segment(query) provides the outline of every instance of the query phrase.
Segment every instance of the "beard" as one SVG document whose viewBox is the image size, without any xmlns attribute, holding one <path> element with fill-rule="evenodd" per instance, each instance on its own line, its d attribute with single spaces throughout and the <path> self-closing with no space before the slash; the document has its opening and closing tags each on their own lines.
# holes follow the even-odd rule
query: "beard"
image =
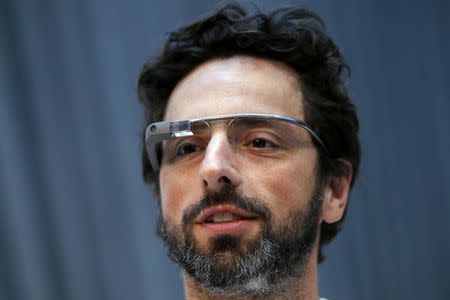
<svg viewBox="0 0 450 300">
<path fill-rule="evenodd" d="M 300 284 L 307 263 L 319 232 L 319 223 L 323 198 L 322 189 L 317 185 L 306 206 L 292 211 L 283 223 L 273 224 L 271 211 L 264 202 L 255 198 L 238 195 L 234 189 L 226 185 L 219 192 L 206 194 L 198 203 L 188 208 L 183 214 L 182 225 L 177 227 L 162 218 L 161 212 L 158 222 L 158 234 L 166 243 L 170 259 L 179 264 L 188 275 L 210 293 L 225 296 L 278 294 Z M 258 217 L 262 224 L 261 230 L 257 237 L 249 241 L 240 236 L 222 235 L 208 240 L 209 249 L 201 249 L 198 244 L 192 232 L 195 218 L 205 209 L 219 204 L 232 204 Z"/>
</svg>

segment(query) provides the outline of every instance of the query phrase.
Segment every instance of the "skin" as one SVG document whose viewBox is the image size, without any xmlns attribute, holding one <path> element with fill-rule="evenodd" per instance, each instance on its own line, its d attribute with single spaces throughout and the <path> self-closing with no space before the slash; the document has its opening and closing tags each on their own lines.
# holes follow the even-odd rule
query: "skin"
<svg viewBox="0 0 450 300">
<path fill-rule="evenodd" d="M 211 139 L 204 153 L 186 164 L 163 164 L 160 171 L 161 205 L 163 218 L 175 226 L 181 226 L 183 212 L 190 206 L 198 202 L 206 192 L 218 191 L 224 183 L 223 178 L 227 177 L 238 193 L 264 200 L 271 210 L 274 224 L 284 223 L 290 211 L 306 207 L 315 187 L 317 175 L 318 153 L 314 147 L 307 147 L 270 159 L 269 163 L 261 164 L 263 158 L 256 156 L 244 161 L 236 157 L 228 142 L 224 126 L 216 126 L 213 131 Z M 230 58 L 211 60 L 199 66 L 178 83 L 171 95 L 166 110 L 164 120 L 176 120 L 235 113 L 266 113 L 284 115 L 304 120 L 303 97 L 299 79 L 296 73 L 282 63 L 245 56 L 235 56 Z M 347 176 L 331 180 L 326 184 L 324 191 L 325 200 L 322 209 L 322 221 L 331 223 L 339 220 L 342 216 L 346 205 L 351 177 L 351 170 Z M 318 299 L 317 284 L 317 254 L 318 240 L 316 242 L 301 283 L 301 289 L 294 287 L 283 296 L 287 298 Z M 185 274 L 184 279 L 186 299 L 215 299 L 200 287 Z M 261 222 L 256 219 L 238 233 L 242 238 L 242 242 L 256 238 L 261 231 Z M 194 226 L 193 233 L 195 240 L 202 249 L 209 249 L 209 238 L 215 234 L 199 226 Z M 305 139 L 312 139 L 306 134 Z M 344 162 L 349 168 L 350 163 Z"/>
</svg>

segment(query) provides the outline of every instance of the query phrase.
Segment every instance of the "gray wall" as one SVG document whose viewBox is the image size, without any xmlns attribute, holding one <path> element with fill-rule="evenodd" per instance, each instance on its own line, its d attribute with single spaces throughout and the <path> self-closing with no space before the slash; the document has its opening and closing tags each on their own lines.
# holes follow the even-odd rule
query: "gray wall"
<svg viewBox="0 0 450 300">
<path fill-rule="evenodd" d="M 166 33 L 215 7 L 216 1 L 186 1 L 180 0 L 138 1 L 50 1 L 1 0 L 0 5 L 0 299 L 180 299 L 183 293 L 176 266 L 169 263 L 161 243 L 154 235 L 156 206 L 150 192 L 140 179 L 139 149 L 142 115 L 135 93 L 135 82 L 142 63 L 148 58 L 157 54 Z M 450 133 L 450 2 L 445 0 L 421 1 L 356 0 L 344 1 L 310 1 L 300 2 L 315 9 L 324 17 L 330 31 L 342 47 L 352 68 L 351 90 L 358 108 L 362 125 L 361 136 L 364 152 L 361 175 L 353 193 L 344 230 L 327 250 L 328 258 L 320 270 L 320 294 L 333 300 L 365 299 L 445 299 L 450 296 L 450 217 Z M 273 7 L 282 1 L 256 1 L 262 9 Z M 283 1 L 287 4 L 301 3 L 297 1 Z"/>
</svg>

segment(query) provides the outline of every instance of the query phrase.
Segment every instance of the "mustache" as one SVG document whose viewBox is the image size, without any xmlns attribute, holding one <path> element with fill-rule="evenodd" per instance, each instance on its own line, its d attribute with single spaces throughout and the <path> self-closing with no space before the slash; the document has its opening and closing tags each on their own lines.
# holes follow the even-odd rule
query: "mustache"
<svg viewBox="0 0 450 300">
<path fill-rule="evenodd" d="M 226 204 L 230 204 L 256 215 L 264 221 L 269 222 L 271 218 L 271 212 L 267 205 L 263 202 L 255 198 L 239 195 L 235 190 L 235 189 L 229 186 L 224 186 L 217 192 L 211 192 L 204 195 L 201 200 L 187 208 L 185 212 L 183 213 L 182 222 L 183 227 L 193 224 L 197 216 L 204 210 L 213 206 Z"/>
</svg>

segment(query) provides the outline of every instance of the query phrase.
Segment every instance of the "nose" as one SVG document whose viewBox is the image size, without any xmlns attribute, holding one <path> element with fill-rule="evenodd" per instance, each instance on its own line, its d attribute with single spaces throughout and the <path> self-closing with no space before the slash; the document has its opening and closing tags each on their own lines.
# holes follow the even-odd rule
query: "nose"
<svg viewBox="0 0 450 300">
<path fill-rule="evenodd" d="M 242 181 L 242 177 L 237 168 L 238 166 L 236 158 L 236 154 L 229 143 L 226 134 L 219 134 L 217 133 L 211 137 L 211 139 L 208 144 L 203 160 L 200 167 L 200 177 L 204 189 L 211 192 L 217 192 L 225 185 L 229 185 L 236 187 L 240 185 Z"/>
</svg>

